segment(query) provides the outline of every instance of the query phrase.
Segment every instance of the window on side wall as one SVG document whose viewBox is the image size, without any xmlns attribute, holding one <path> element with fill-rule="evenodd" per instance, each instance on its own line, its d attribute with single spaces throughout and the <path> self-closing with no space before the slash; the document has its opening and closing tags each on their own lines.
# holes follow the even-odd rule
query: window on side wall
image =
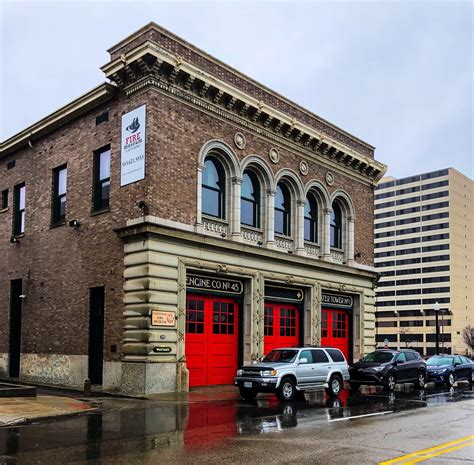
<svg viewBox="0 0 474 465">
<path fill-rule="evenodd" d="M 52 225 L 61 224 L 65 222 L 66 212 L 66 201 L 67 179 L 67 169 L 66 165 L 63 165 L 53 170 L 53 181 L 52 204 Z"/>
<path fill-rule="evenodd" d="M 94 186 L 93 211 L 97 211 L 104 210 L 109 208 L 110 192 L 110 163 L 111 151 L 109 145 L 94 152 Z"/>
<path fill-rule="evenodd" d="M 25 218 L 26 196 L 26 188 L 24 183 L 17 185 L 14 189 L 14 207 L 13 230 L 13 235 L 20 235 L 24 233 L 25 229 Z"/>
</svg>

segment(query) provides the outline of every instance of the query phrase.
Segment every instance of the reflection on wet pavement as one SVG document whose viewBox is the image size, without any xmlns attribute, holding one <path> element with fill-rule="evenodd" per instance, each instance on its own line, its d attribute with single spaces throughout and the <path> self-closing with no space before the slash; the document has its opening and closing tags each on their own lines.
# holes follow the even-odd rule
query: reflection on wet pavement
<svg viewBox="0 0 474 465">
<path fill-rule="evenodd" d="M 265 396 L 250 402 L 232 399 L 215 402 L 196 402 L 184 403 L 103 399 L 102 411 L 59 421 L 0 429 L 0 457 L 7 463 L 14 463 L 15 457 L 25 457 L 32 458 L 39 463 L 48 462 L 50 451 L 61 449 L 67 460 L 89 461 L 102 456 L 120 454 L 122 450 L 128 452 L 173 447 L 189 451 L 217 447 L 221 442 L 233 437 L 270 433 L 290 428 L 310 428 L 328 427 L 329 421 L 382 412 L 398 412 L 421 408 L 429 408 L 440 403 L 455 402 L 474 398 L 473 388 L 431 391 L 415 391 L 411 393 L 384 393 L 365 395 L 343 391 L 338 398 L 331 398 L 320 392 L 307 394 L 305 400 L 288 403 L 279 403 L 274 396 Z"/>
</svg>

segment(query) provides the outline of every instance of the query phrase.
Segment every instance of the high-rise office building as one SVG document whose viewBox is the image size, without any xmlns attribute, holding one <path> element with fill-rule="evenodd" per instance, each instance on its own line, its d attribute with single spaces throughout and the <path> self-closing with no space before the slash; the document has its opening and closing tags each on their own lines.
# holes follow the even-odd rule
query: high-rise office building
<svg viewBox="0 0 474 465">
<path fill-rule="evenodd" d="M 436 331 L 435 319 L 438 306 L 440 351 L 447 353 L 465 353 L 469 350 L 462 337 L 462 331 L 468 325 L 474 325 L 474 279 L 473 266 L 474 181 L 451 167 L 438 171 L 397 179 L 389 177 L 383 178 L 375 193 L 375 265 L 381 276 L 376 292 L 376 341 L 379 347 L 413 347 L 421 353 L 429 355 L 435 353 Z"/>
</svg>

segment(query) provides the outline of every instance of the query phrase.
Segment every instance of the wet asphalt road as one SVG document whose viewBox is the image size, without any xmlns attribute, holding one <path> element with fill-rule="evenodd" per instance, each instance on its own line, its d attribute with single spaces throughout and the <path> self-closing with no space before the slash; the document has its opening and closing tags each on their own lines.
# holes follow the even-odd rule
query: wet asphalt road
<svg viewBox="0 0 474 465">
<path fill-rule="evenodd" d="M 99 412 L 56 421 L 0 429 L 0 463 L 13 464 L 53 464 L 86 463 L 90 464 L 253 463 L 354 463 L 359 464 L 374 463 L 465 436 L 474 434 L 474 393 L 471 387 L 447 390 L 421 391 L 406 393 L 352 394 L 344 390 L 338 398 L 329 398 L 323 393 L 312 393 L 303 401 L 281 404 L 272 396 L 264 396 L 251 403 L 239 400 L 185 402 L 167 401 L 151 401 L 105 398 L 96 399 L 102 408 Z M 474 447 L 469 447 L 435 460 L 431 463 L 474 463 Z"/>
</svg>

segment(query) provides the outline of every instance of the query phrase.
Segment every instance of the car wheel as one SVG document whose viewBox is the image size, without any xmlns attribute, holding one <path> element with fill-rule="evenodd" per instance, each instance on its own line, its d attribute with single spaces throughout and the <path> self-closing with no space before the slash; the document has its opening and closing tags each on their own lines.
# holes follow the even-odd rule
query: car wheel
<svg viewBox="0 0 474 465">
<path fill-rule="evenodd" d="M 360 385 L 357 383 L 349 383 L 350 387 L 351 390 L 355 392 L 359 390 L 360 389 Z"/>
<path fill-rule="evenodd" d="M 389 391 L 394 391 L 396 383 L 396 377 L 394 373 L 390 373 L 387 375 L 385 387 Z"/>
<path fill-rule="evenodd" d="M 424 371 L 420 371 L 418 375 L 417 383 L 417 387 L 420 389 L 422 389 L 425 387 L 426 383 L 426 374 Z"/>
<path fill-rule="evenodd" d="M 280 386 L 278 388 L 276 393 L 279 400 L 283 402 L 292 401 L 296 396 L 296 389 L 294 381 L 290 378 L 284 378 L 281 382 Z"/>
<path fill-rule="evenodd" d="M 446 385 L 447 383 L 448 387 L 452 387 L 454 384 L 456 380 L 455 378 L 455 374 L 452 372 L 451 372 L 446 379 Z"/>
<path fill-rule="evenodd" d="M 255 389 L 251 389 L 247 388 L 239 387 L 239 391 L 241 396 L 244 400 L 251 400 L 255 399 L 255 398 L 258 393 Z"/>
<path fill-rule="evenodd" d="M 340 376 L 336 375 L 332 375 L 330 379 L 328 384 L 329 386 L 326 390 L 327 394 L 331 396 L 337 397 L 342 390 L 343 388 L 343 382 Z"/>
</svg>

